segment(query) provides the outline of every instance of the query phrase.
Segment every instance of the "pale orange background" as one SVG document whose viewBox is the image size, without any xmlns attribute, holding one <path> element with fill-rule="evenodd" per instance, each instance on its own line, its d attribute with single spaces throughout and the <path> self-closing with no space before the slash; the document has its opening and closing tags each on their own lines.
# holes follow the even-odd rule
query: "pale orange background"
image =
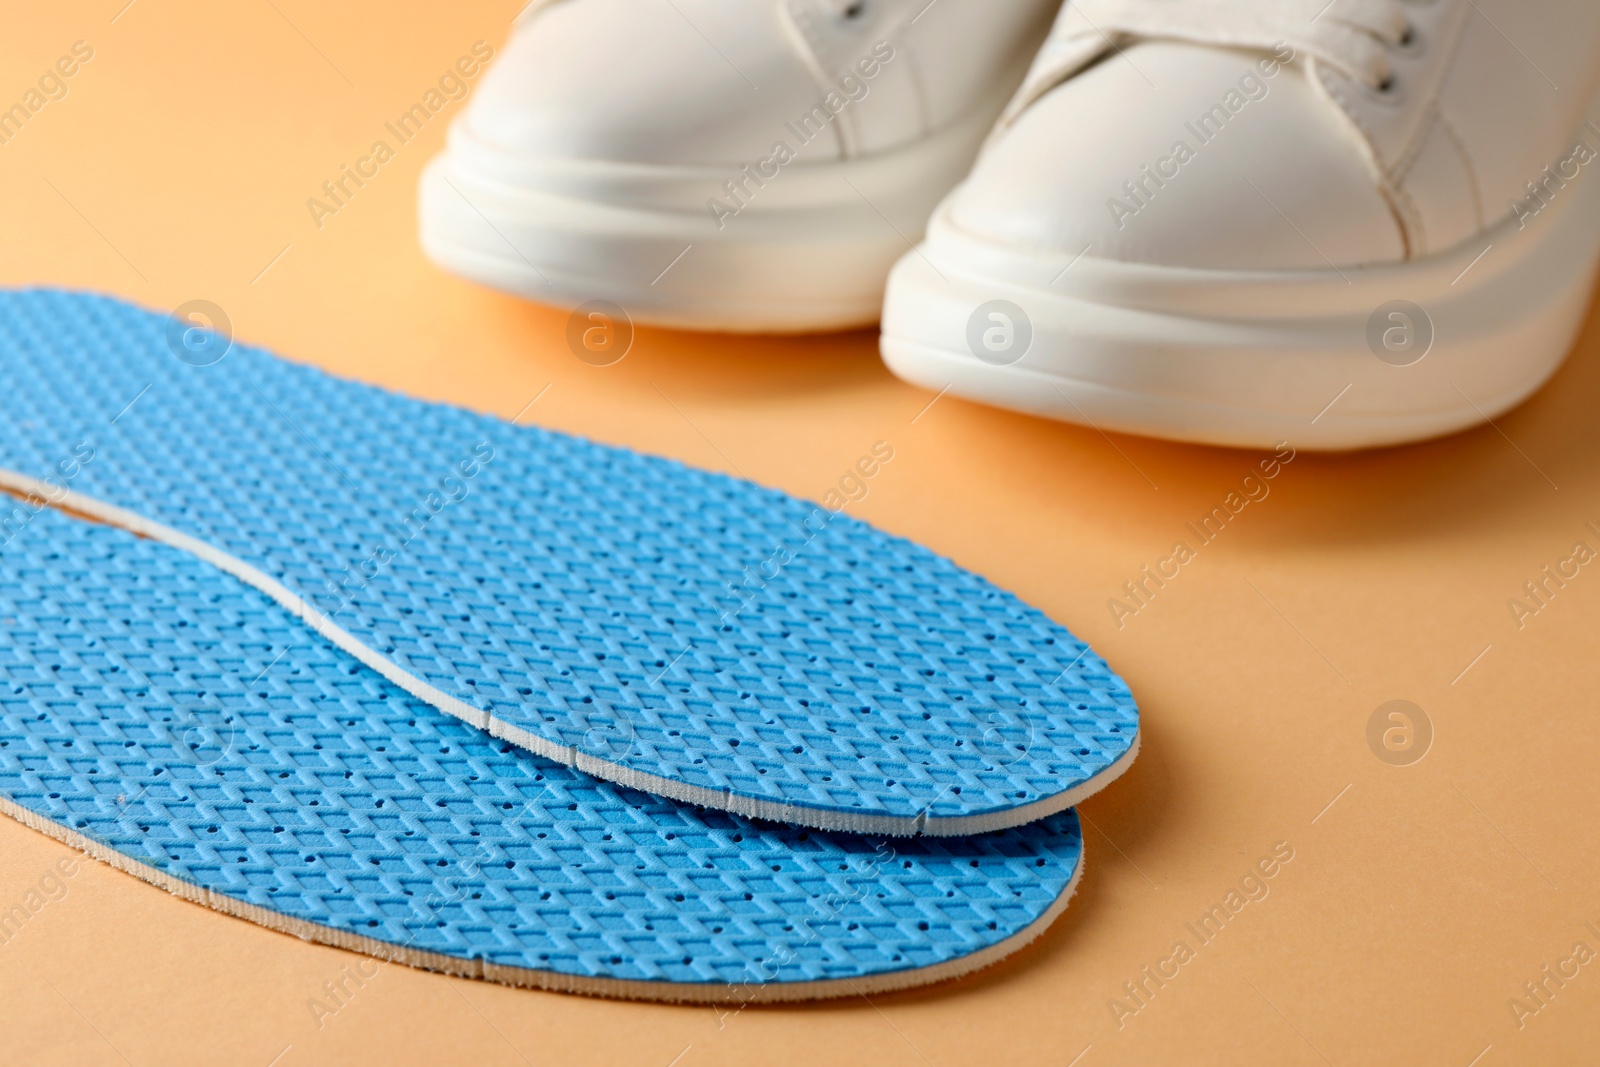
<svg viewBox="0 0 1600 1067">
<path fill-rule="evenodd" d="M 449 278 L 423 261 L 413 229 L 416 175 L 441 142 L 453 105 L 319 232 L 304 203 L 479 38 L 500 46 L 518 0 L 337 4 L 292 0 L 136 0 L 9 6 L 0 38 L 0 100 L 10 103 L 79 38 L 96 56 L 0 154 L 0 282 L 96 288 L 163 310 L 198 297 L 226 307 L 241 338 L 332 371 L 509 417 L 552 382 L 526 419 L 818 497 L 879 438 L 897 451 L 854 514 L 930 546 L 1030 600 L 1095 644 L 1129 682 L 1144 707 L 1144 754 L 1128 776 L 1084 806 L 1089 868 L 1074 905 L 1036 946 L 980 976 L 917 993 L 719 1015 L 711 1008 L 644 1005 L 515 990 L 390 966 L 319 1030 L 306 1003 L 354 957 L 209 912 L 103 866 L 90 865 L 0 953 L 0 1061 L 76 1064 L 573 1063 L 654 1067 L 762 1063 L 1240 1064 L 1541 1064 L 1594 1062 L 1600 1039 L 1600 961 L 1589 965 L 1519 1031 L 1505 1002 L 1600 924 L 1599 570 L 1589 567 L 1519 632 L 1506 601 L 1600 520 L 1600 333 L 1592 325 L 1568 366 L 1537 398 L 1498 424 L 1433 444 L 1347 458 L 1300 457 L 1144 611 L 1118 631 L 1105 601 L 1241 481 L 1258 456 L 1103 435 L 943 398 L 912 424 L 932 395 L 896 382 L 879 364 L 872 332 L 790 341 L 644 331 L 622 364 L 593 369 L 568 353 L 563 316 Z M 1296 850 L 1264 902 L 1252 904 L 1119 1031 L 1106 1003 L 1280 839 Z M 1380 763 L 1364 738 L 1369 714 L 1394 697 L 1420 703 L 1437 727 L 1433 751 L 1410 768 Z M 0 903 L 12 904 L 68 849 L 0 819 Z"/>
</svg>

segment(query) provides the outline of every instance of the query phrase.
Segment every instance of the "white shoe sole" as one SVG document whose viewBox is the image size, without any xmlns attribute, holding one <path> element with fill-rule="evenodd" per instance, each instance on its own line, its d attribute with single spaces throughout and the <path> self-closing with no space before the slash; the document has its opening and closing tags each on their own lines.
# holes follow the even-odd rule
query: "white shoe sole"
<svg viewBox="0 0 1600 1067">
<path fill-rule="evenodd" d="M 1134 264 L 1004 246 L 961 231 L 939 210 L 924 245 L 895 265 L 883 315 L 882 353 L 889 368 L 906 381 L 994 405 L 1109 430 L 1216 445 L 1262 448 L 1285 442 L 1309 450 L 1345 450 L 1390 445 L 1448 434 L 1487 421 L 1531 396 L 1562 364 L 1584 320 L 1600 255 L 1600 173 L 1583 173 L 1522 229 L 1515 218 L 1446 254 L 1403 264 L 1342 270 L 1257 272 L 1195 270 Z M 982 308 L 997 299 L 1015 308 Z M 993 348 L 980 343 L 991 327 Z"/>
<path fill-rule="evenodd" d="M 881 312 L 885 281 L 895 260 L 920 238 L 933 207 L 964 177 L 1008 94 L 998 93 L 957 124 L 902 148 L 850 160 L 807 163 L 803 154 L 756 187 L 736 215 L 718 221 L 706 202 L 714 197 L 733 207 L 723 183 L 742 177 L 739 166 L 667 166 L 518 158 L 453 128 L 449 149 L 426 168 L 421 183 L 419 210 L 422 248 L 438 265 L 470 279 L 542 303 L 571 308 L 599 299 L 617 304 L 635 321 L 688 329 L 790 333 L 852 328 L 875 323 Z M 780 128 L 773 138 L 798 147 L 793 131 Z"/>
</svg>

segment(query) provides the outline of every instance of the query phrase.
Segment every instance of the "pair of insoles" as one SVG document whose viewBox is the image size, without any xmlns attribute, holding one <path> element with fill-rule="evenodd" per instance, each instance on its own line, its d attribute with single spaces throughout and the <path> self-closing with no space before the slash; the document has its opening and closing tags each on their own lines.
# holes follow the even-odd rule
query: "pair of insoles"
<svg viewBox="0 0 1600 1067">
<path fill-rule="evenodd" d="M 34 628 L 5 654 L 74 654 L 72 682 L 50 670 L 48 698 L 11 679 L 4 793 L 11 807 L 86 839 L 137 872 L 259 921 L 441 967 L 548 985 L 681 999 L 720 999 L 741 983 L 772 999 L 911 984 L 983 964 L 1037 931 L 1061 905 L 1081 865 L 1076 819 L 1063 809 L 1122 771 L 1137 750 L 1137 712 L 1125 686 L 1082 642 L 1006 593 L 926 551 L 847 517 L 721 476 L 340 381 L 105 298 L 41 291 L 0 295 L 0 483 L 186 550 L 188 555 L 21 503 L 6 521 L 0 578 L 34 567 L 48 585 L 5 607 Z M 129 688 L 137 662 L 87 624 L 97 605 L 118 605 L 162 684 Z M 183 780 L 177 815 L 131 823 L 110 802 Z M 137 749 L 148 734 L 179 745 L 172 757 Z M 214 763 L 184 762 L 183 736 Z M 764 828 L 730 812 L 798 825 Z M 443 719 L 441 708 L 501 740 Z"/>
</svg>

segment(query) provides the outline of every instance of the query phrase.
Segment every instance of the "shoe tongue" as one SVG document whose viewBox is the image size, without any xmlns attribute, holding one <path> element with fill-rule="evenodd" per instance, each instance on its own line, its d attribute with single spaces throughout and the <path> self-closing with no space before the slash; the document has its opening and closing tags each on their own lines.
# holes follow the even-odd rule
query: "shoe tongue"
<svg viewBox="0 0 1600 1067">
<path fill-rule="evenodd" d="M 1382 85 L 1392 72 L 1387 47 L 1403 40 L 1408 22 L 1398 0 L 1265 0 L 1074 0 L 1066 4 L 1019 92 L 1000 122 L 1005 126 L 1042 95 L 1112 51 L 1139 40 L 1183 41 L 1201 45 L 1258 50 L 1286 61 L 1305 60 L 1324 63 L 1372 89 Z"/>
</svg>

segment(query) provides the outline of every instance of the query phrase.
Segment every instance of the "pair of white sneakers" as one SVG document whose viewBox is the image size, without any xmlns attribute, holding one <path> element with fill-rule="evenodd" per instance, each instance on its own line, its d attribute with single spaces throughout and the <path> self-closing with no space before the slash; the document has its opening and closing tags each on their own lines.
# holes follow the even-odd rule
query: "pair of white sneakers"
<svg viewBox="0 0 1600 1067">
<path fill-rule="evenodd" d="M 1484 421 L 1526 399 L 1559 367 L 1585 317 L 1600 248 L 1600 4 L 1597 0 L 1068 0 L 767 0 L 534 0 L 422 182 L 423 247 L 441 265 L 492 286 L 560 307 L 609 301 L 638 321 L 722 331 L 824 331 L 882 321 L 882 355 L 895 374 L 928 388 L 1105 429 L 1226 445 L 1350 449 L 1432 437 Z"/>
</svg>

